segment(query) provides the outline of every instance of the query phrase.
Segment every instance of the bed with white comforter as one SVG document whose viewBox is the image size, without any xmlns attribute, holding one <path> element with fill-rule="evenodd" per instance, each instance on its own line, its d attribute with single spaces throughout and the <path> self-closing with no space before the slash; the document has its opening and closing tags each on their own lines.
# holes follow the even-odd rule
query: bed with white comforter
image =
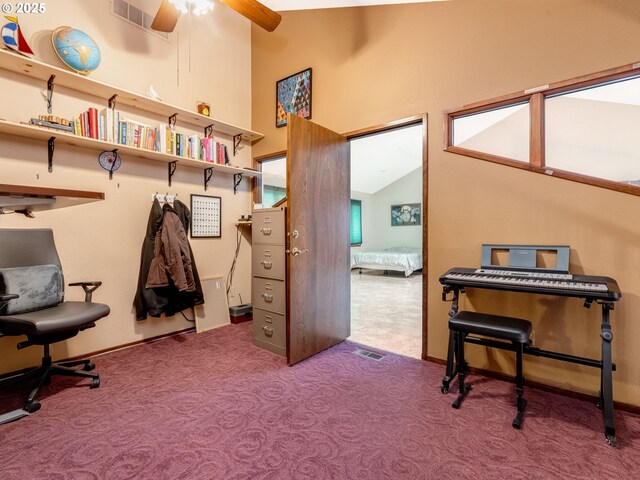
<svg viewBox="0 0 640 480">
<path fill-rule="evenodd" d="M 353 252 L 351 256 L 351 268 L 360 268 L 386 270 L 403 271 L 407 277 L 414 271 L 422 268 L 422 249 L 414 247 L 395 247 L 385 249 L 381 251 L 361 252 Z"/>
</svg>

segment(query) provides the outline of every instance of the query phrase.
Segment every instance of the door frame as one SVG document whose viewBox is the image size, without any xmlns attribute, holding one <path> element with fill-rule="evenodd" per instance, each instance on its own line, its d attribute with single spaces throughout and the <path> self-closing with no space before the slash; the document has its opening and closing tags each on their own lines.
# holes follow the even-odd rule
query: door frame
<svg viewBox="0 0 640 480">
<path fill-rule="evenodd" d="M 423 221 L 422 236 L 422 256 L 423 260 L 422 271 L 422 351 L 421 358 L 428 361 L 428 287 L 427 283 L 428 275 L 428 219 L 429 215 L 428 190 L 428 114 L 417 115 L 349 132 L 342 134 L 350 141 L 357 138 L 388 131 L 404 127 L 421 124 L 422 128 L 422 183 L 423 187 L 422 198 Z M 252 166 L 259 171 L 263 162 L 286 156 L 286 149 L 268 154 L 254 157 Z M 262 179 L 255 176 L 252 189 L 253 203 L 261 203 Z"/>
</svg>

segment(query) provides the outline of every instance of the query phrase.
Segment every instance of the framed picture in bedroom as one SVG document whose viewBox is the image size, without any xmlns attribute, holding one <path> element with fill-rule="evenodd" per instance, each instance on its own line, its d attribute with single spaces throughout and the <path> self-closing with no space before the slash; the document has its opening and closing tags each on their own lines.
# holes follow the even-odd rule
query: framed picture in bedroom
<svg viewBox="0 0 640 480">
<path fill-rule="evenodd" d="M 405 203 L 407 204 L 391 205 L 391 226 L 406 226 L 421 225 L 421 203 Z"/>
<path fill-rule="evenodd" d="M 312 99 L 312 69 L 308 68 L 276 82 L 276 128 L 287 126 L 287 114 L 291 113 L 305 119 L 311 119 Z"/>
<path fill-rule="evenodd" d="M 221 197 L 215 196 L 196 195 L 191 194 L 191 215 L 192 219 L 191 226 L 191 238 L 221 238 Z"/>
</svg>

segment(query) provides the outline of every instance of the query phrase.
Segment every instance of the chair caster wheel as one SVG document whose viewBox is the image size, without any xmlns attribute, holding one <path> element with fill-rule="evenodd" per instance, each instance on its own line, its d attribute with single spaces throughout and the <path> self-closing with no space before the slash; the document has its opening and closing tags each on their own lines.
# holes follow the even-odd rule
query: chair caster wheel
<svg viewBox="0 0 640 480">
<path fill-rule="evenodd" d="M 24 410 L 30 413 L 33 413 L 37 411 L 41 408 L 41 404 L 38 400 L 34 400 L 25 406 Z"/>
<path fill-rule="evenodd" d="M 90 388 L 92 389 L 97 388 L 100 386 L 100 380 L 99 378 L 95 378 L 94 380 L 93 378 L 90 384 Z"/>
<path fill-rule="evenodd" d="M 441 388 L 441 392 L 444 394 L 448 393 L 449 389 L 446 387 L 442 386 Z"/>
<path fill-rule="evenodd" d="M 95 369 L 95 364 L 92 362 L 88 362 L 83 366 L 83 370 L 86 371 L 90 371 Z"/>
</svg>

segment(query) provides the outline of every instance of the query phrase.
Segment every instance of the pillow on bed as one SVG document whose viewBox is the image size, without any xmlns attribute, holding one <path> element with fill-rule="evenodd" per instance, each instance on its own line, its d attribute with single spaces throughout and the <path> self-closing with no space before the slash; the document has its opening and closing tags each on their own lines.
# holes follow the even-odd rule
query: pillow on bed
<svg viewBox="0 0 640 480">
<path fill-rule="evenodd" d="M 61 271 L 57 265 L 39 265 L 24 267 L 0 268 L 0 294 L 17 294 L 19 297 L 0 304 L 0 315 L 8 315 L 24 313 L 53 306 L 61 302 L 63 298 L 63 283 Z"/>
</svg>

